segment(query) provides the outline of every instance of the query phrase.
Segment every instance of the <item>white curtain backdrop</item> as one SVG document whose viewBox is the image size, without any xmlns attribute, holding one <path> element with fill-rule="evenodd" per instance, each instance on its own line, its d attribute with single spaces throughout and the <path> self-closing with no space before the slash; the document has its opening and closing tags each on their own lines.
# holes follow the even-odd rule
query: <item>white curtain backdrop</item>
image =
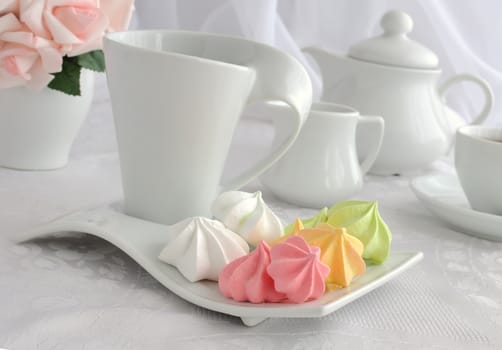
<svg viewBox="0 0 502 350">
<path fill-rule="evenodd" d="M 293 55 L 305 65 L 312 79 L 315 97 L 319 99 L 322 83 L 315 64 L 301 53 L 300 48 L 309 45 L 318 45 L 344 54 L 352 44 L 380 33 L 379 19 L 387 10 L 400 9 L 410 14 L 416 23 L 410 36 L 435 51 L 439 57 L 444 79 L 455 73 L 467 72 L 478 75 L 489 81 L 493 88 L 495 96 L 495 106 L 487 122 L 491 125 L 502 125 L 502 103 L 496 103 L 502 95 L 502 0 L 267 0 L 136 0 L 136 10 L 132 28 L 157 28 L 176 29 L 223 33 L 255 40 L 277 47 Z M 477 114 L 482 104 L 481 94 L 476 87 L 466 84 L 452 89 L 447 102 L 467 120 Z"/>
</svg>

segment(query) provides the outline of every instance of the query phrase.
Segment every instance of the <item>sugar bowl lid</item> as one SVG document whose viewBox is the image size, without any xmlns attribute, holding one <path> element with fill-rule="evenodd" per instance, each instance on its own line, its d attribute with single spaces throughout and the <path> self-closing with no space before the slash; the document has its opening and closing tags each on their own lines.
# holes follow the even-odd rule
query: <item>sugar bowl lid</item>
<svg viewBox="0 0 502 350">
<path fill-rule="evenodd" d="M 402 11 L 394 10 L 386 13 L 381 19 L 380 24 L 384 31 L 382 35 L 365 40 L 351 47 L 348 54 L 352 58 L 386 65 L 409 68 L 428 69 L 438 69 L 438 58 L 432 50 L 411 39 L 406 35 L 413 30 L 413 20 L 409 15 Z"/>
</svg>

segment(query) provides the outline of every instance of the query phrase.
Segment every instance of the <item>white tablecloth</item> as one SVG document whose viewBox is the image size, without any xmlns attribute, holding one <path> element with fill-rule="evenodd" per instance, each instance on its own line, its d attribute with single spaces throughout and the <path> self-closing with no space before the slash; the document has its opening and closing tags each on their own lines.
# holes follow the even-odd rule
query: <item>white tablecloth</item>
<svg viewBox="0 0 502 350">
<path fill-rule="evenodd" d="M 272 319 L 252 328 L 244 327 L 239 319 L 205 310 L 182 300 L 159 284 L 125 254 L 106 242 L 84 235 L 67 238 L 51 238 L 20 245 L 13 242 L 21 231 L 71 211 L 117 200 L 121 197 L 120 175 L 110 105 L 104 77 L 98 79 L 93 107 L 74 146 L 69 165 L 61 170 L 41 172 L 23 172 L 0 168 L 0 348 L 15 349 L 242 349 L 403 349 L 467 349 L 502 348 L 502 244 L 481 240 L 452 231 L 428 212 L 414 196 L 408 186 L 409 177 L 368 177 L 363 190 L 357 198 L 379 201 L 380 210 L 393 232 L 393 251 L 423 251 L 426 257 L 420 264 L 364 297 L 321 319 Z M 230 157 L 228 171 L 233 173 L 244 164 L 252 162 L 255 148 L 260 148 L 270 133 L 263 133 L 258 122 L 244 121 L 238 129 L 234 150 Z M 266 191 L 265 198 L 286 223 L 298 216 L 307 216 L 316 212 L 283 203 Z M 428 171 L 453 171 L 447 162 L 441 162 Z M 244 190 L 262 189 L 257 181 Z"/>
</svg>

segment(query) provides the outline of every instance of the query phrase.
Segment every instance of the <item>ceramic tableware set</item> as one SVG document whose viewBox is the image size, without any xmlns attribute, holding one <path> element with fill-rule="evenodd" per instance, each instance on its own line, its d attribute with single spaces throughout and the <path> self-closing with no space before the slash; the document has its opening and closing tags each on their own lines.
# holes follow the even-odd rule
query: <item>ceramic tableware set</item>
<svg viewBox="0 0 502 350">
<path fill-rule="evenodd" d="M 143 31 L 114 33 L 105 38 L 104 48 L 108 69 L 108 77 L 119 147 L 126 213 L 144 219 L 165 224 L 172 224 L 190 216 L 209 215 L 210 202 L 221 192 L 238 188 L 260 175 L 262 183 L 281 199 L 303 206 L 319 208 L 354 195 L 361 189 L 365 172 L 388 175 L 417 170 L 444 155 L 451 147 L 459 117 L 444 105 L 443 96 L 452 84 L 466 80 L 474 82 L 480 86 L 485 95 L 485 106 L 472 123 L 484 122 L 491 109 L 493 99 L 490 87 L 480 78 L 465 74 L 452 77 L 439 87 L 437 81 L 441 75 L 437 57 L 431 50 L 407 37 L 413 26 L 412 19 L 404 12 L 392 11 L 382 16 L 383 34 L 352 46 L 346 57 L 313 47 L 305 49 L 319 64 L 324 82 L 324 93 L 322 99 L 331 103 L 311 104 L 312 94 L 310 79 L 304 69 L 295 59 L 276 49 L 247 40 L 200 33 L 161 31 Z M 225 184 L 219 183 L 235 126 L 244 107 L 259 101 L 280 101 L 294 113 L 282 113 L 275 124 L 276 131 L 271 153 L 248 171 Z M 316 172 L 301 172 L 296 169 L 314 169 Z"/>
<path fill-rule="evenodd" d="M 351 47 L 346 57 L 315 47 L 304 48 L 319 64 L 324 84 L 323 99 L 347 104 L 355 107 L 363 113 L 381 115 L 385 122 L 385 131 L 382 145 L 370 173 L 388 175 L 417 170 L 443 156 L 455 145 L 455 167 L 459 180 L 455 174 L 418 177 L 411 182 L 411 186 L 416 195 L 432 212 L 454 228 L 461 232 L 493 240 L 502 241 L 502 180 L 502 130 L 478 126 L 486 120 L 493 106 L 493 96 L 491 88 L 485 80 L 470 74 L 457 74 L 438 85 L 441 74 L 437 57 L 432 51 L 407 37 L 413 26 L 412 19 L 402 11 L 391 11 L 383 16 L 381 22 L 383 32 L 380 36 L 366 40 Z M 480 113 L 472 119 L 471 126 L 461 126 L 466 123 L 452 110 L 444 104 L 444 97 L 451 86 L 463 82 L 475 83 L 482 91 L 485 101 Z M 370 144 L 376 133 L 364 124 L 357 131 L 357 147 L 360 158 L 368 154 L 375 148 Z"/>
<path fill-rule="evenodd" d="M 280 198 L 298 205 L 318 208 L 355 195 L 362 187 L 366 172 L 387 175 L 415 170 L 439 158 L 451 148 L 459 117 L 443 103 L 443 96 L 451 84 L 467 80 L 479 84 L 485 96 L 485 105 L 474 124 L 485 120 L 492 107 L 491 89 L 482 79 L 469 75 L 454 76 L 438 87 L 437 81 L 441 74 L 436 55 L 428 49 L 407 37 L 413 26 L 411 18 L 403 12 L 391 11 L 382 18 L 383 34 L 353 46 L 346 57 L 312 47 L 304 49 L 319 63 L 324 83 L 323 102 L 313 104 L 311 82 L 303 66 L 292 57 L 272 47 L 247 40 L 211 34 L 171 31 L 134 31 L 109 34 L 104 42 L 108 81 L 116 128 L 124 193 L 123 209 L 115 206 L 74 213 L 37 228 L 28 234 L 27 238 L 62 230 L 86 232 L 104 238 L 121 248 L 170 290 L 189 301 L 209 309 L 241 317 L 246 325 L 254 325 L 269 317 L 318 317 L 328 314 L 377 287 L 420 260 L 422 253 L 394 253 L 384 265 L 371 267 L 350 289 L 334 292 L 300 307 L 286 304 L 262 306 L 243 304 L 224 298 L 213 284 L 203 282 L 189 283 L 172 267 L 157 260 L 158 246 L 165 237 L 165 226 L 193 216 L 211 216 L 211 203 L 223 191 L 237 189 L 259 176 L 263 185 Z M 475 209 L 501 215 L 501 199 L 489 185 L 502 184 L 498 178 L 478 178 L 479 173 L 500 174 L 502 151 L 501 132 L 479 127 L 464 127 L 457 132 L 457 165 L 462 183 Z M 264 101 L 279 104 L 288 113 L 280 113 L 274 121 L 275 137 L 269 155 L 226 184 L 220 182 L 235 127 L 244 108 L 248 105 Z"/>
<path fill-rule="evenodd" d="M 390 175 L 416 170 L 436 160 L 447 153 L 451 147 L 456 128 L 464 123 L 461 118 L 444 104 L 444 96 L 450 87 L 461 82 L 468 81 L 477 84 L 481 89 L 485 98 L 485 103 L 480 113 L 473 119 L 472 124 L 480 124 L 486 119 L 492 107 L 493 98 L 490 86 L 482 79 L 472 75 L 464 74 L 451 77 L 438 86 L 438 80 L 441 76 L 438 58 L 431 50 L 409 38 L 408 34 L 413 28 L 412 19 L 406 13 L 399 11 L 391 11 L 383 16 L 381 22 L 383 34 L 377 37 L 366 40 L 351 47 L 347 56 L 341 56 L 319 48 L 311 47 L 305 49 L 317 62 L 321 70 L 324 87 L 322 99 L 351 105 L 363 114 L 381 115 L 385 121 L 385 133 L 382 146 L 371 172 L 375 174 Z M 362 126 L 359 147 L 361 153 L 367 153 L 372 147 L 366 143 L 373 131 Z"/>
<path fill-rule="evenodd" d="M 359 110 L 361 114 L 379 115 L 384 119 L 377 123 L 378 118 L 373 117 L 373 123 L 359 123 L 356 131 L 340 118 L 341 110 L 349 108 L 333 105 L 313 105 L 310 116 L 299 138 L 287 154 L 274 165 L 262 178 L 262 182 L 282 199 L 304 206 L 321 207 L 330 201 L 349 197 L 359 192 L 364 172 L 382 175 L 400 174 L 420 169 L 443 156 L 455 145 L 455 163 L 460 183 L 454 174 L 415 178 L 410 185 L 419 199 L 438 216 L 459 231 L 493 240 L 502 240 L 502 141 L 502 130 L 473 125 L 484 122 L 492 109 L 493 95 L 490 86 L 481 78 L 468 74 L 455 75 L 438 85 L 441 72 L 437 56 L 429 49 L 408 37 L 414 24 L 409 15 L 400 11 L 390 11 L 381 18 L 382 34 L 352 46 L 345 57 L 320 48 L 310 47 L 303 49 L 318 63 L 323 79 L 323 100 L 350 105 Z M 480 113 L 471 122 L 472 126 L 461 126 L 466 123 L 443 102 L 449 87 L 462 82 L 473 82 L 481 88 L 485 101 Z M 310 166 L 319 163 L 316 173 L 304 174 L 293 170 Z M 353 152 L 356 148 L 362 167 L 355 165 Z M 320 117 L 331 113 L 331 119 Z M 344 152 L 340 151 L 340 144 L 345 145 Z M 382 137 L 383 120 L 385 129 Z"/>
</svg>

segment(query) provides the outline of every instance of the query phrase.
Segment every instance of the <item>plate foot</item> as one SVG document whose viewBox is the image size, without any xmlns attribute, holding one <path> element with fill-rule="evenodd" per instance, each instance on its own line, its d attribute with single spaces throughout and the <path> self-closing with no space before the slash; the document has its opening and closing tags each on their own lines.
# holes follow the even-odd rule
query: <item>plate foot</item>
<svg viewBox="0 0 502 350">
<path fill-rule="evenodd" d="M 267 318 L 253 317 L 241 317 L 243 324 L 249 327 L 251 327 L 255 326 L 264 321 L 268 319 Z"/>
</svg>

